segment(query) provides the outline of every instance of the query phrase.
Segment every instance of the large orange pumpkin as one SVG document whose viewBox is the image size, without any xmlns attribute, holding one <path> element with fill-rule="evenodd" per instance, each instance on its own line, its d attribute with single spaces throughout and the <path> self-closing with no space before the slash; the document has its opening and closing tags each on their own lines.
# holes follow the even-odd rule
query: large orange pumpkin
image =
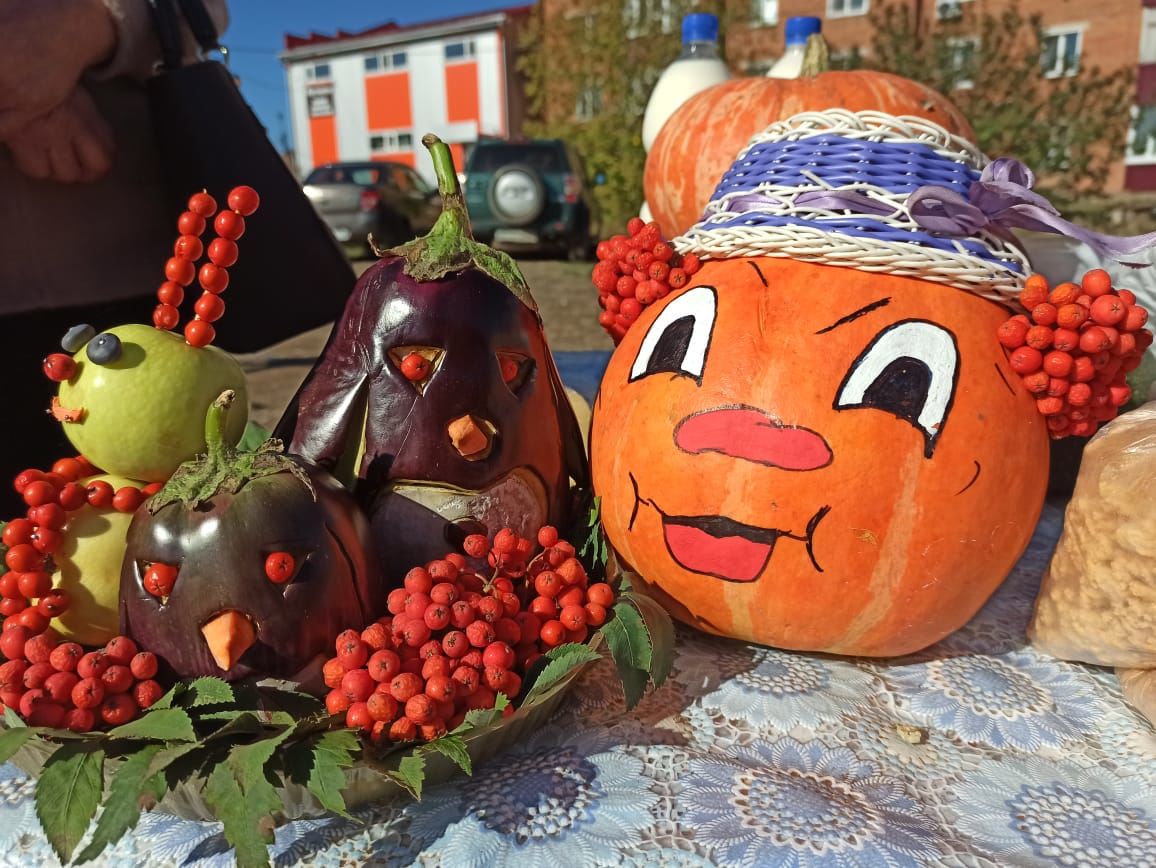
<svg viewBox="0 0 1156 868">
<path fill-rule="evenodd" d="M 631 328 L 609 363 L 594 410 L 591 441 L 593 477 L 607 537 L 623 560 L 641 575 L 642 585 L 683 621 L 711 632 L 789 649 L 881 656 L 901 655 L 927 646 L 964 624 L 999 585 L 1027 545 L 1041 509 L 1046 486 L 1048 440 L 1043 419 L 995 340 L 996 328 L 1008 315 L 1002 307 L 969 292 L 910 278 L 769 258 L 742 258 L 707 262 L 689 287 L 652 305 Z"/>
<path fill-rule="evenodd" d="M 725 82 L 698 93 L 681 106 L 663 127 L 647 157 L 644 174 L 645 197 L 653 216 L 668 238 L 684 233 L 701 215 L 717 184 L 751 137 L 775 121 L 804 112 L 840 108 L 856 111 L 873 110 L 898 115 L 916 116 L 932 120 L 952 132 L 974 141 L 974 134 L 967 120 L 949 100 L 921 84 L 892 74 L 870 71 L 829 71 L 798 79 L 742 78 Z"/>
</svg>

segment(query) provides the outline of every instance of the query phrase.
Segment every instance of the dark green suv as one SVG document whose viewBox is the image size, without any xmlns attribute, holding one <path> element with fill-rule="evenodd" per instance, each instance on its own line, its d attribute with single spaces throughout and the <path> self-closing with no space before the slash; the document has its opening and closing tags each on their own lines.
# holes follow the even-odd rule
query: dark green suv
<svg viewBox="0 0 1156 868">
<path fill-rule="evenodd" d="M 571 259 L 586 259 L 591 255 L 598 229 L 595 204 L 588 190 L 581 161 L 572 147 L 561 139 L 523 141 L 481 140 L 475 145 L 466 163 L 465 193 L 475 237 L 487 243 L 519 249 L 547 249 L 562 253 Z"/>
</svg>

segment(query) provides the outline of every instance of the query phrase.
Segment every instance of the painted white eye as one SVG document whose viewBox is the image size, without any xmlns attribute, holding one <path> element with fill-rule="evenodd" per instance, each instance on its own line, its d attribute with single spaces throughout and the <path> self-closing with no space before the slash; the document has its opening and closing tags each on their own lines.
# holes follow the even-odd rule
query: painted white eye
<svg viewBox="0 0 1156 868">
<path fill-rule="evenodd" d="M 926 321 L 910 320 L 896 323 L 881 332 L 853 363 L 838 391 L 835 406 L 836 410 L 864 408 L 881 410 L 909 423 L 925 434 L 925 457 L 930 457 L 941 433 L 955 393 L 959 370 L 959 353 L 953 334 L 941 326 Z"/>
<path fill-rule="evenodd" d="M 701 382 L 716 315 L 717 296 L 714 287 L 700 286 L 689 290 L 671 301 L 658 316 L 645 336 L 631 370 L 630 382 L 657 373 L 686 374 Z"/>
</svg>

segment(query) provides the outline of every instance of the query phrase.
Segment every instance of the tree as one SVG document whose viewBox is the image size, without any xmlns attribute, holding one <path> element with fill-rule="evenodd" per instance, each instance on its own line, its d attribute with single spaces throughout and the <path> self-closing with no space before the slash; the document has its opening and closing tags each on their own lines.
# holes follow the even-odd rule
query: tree
<svg viewBox="0 0 1156 868">
<path fill-rule="evenodd" d="M 567 139 L 575 145 L 585 161 L 588 185 L 600 180 L 593 192 L 602 212 L 603 234 L 623 230 L 626 220 L 637 214 L 642 200 L 642 180 L 645 157 L 641 142 L 642 117 L 652 89 L 663 69 L 679 55 L 680 43 L 679 27 L 683 15 L 691 9 L 691 0 L 598 0 L 569 4 L 562 0 L 543 0 L 537 4 L 522 39 L 518 67 L 524 76 L 529 115 L 525 128 L 529 134 Z M 694 3 L 693 11 L 721 13 L 723 0 Z"/>
<path fill-rule="evenodd" d="M 1081 64 L 1073 70 L 1061 41 L 1044 35 L 1038 16 L 1024 15 L 1015 3 L 997 12 L 971 10 L 980 4 L 965 4 L 965 13 L 953 20 L 933 20 L 894 0 L 872 10 L 873 32 L 869 56 L 858 55 L 863 65 L 918 80 L 951 97 L 973 124 L 980 147 L 991 156 L 1015 156 L 1035 171 L 1039 188 L 1059 203 L 1084 194 L 1102 192 L 1110 169 L 1124 149 L 1134 94 L 1132 71 L 1123 69 L 1108 73 Z"/>
</svg>

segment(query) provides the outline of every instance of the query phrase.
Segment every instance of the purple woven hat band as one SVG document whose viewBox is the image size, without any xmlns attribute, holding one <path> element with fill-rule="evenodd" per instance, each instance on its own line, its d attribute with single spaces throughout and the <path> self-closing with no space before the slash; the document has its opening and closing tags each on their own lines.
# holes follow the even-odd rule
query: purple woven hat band
<svg viewBox="0 0 1156 868">
<path fill-rule="evenodd" d="M 965 225 L 947 225 L 947 218 L 929 197 L 929 189 L 965 202 L 990 162 L 972 143 L 923 118 L 893 116 L 881 113 L 833 110 L 800 114 L 775 124 L 754 137 L 720 181 L 701 220 L 673 242 L 680 253 L 693 252 L 705 259 L 744 256 L 781 257 L 871 271 L 913 276 L 962 288 L 1002 302 L 1014 299 L 1031 267 L 1009 229 L 974 217 Z"/>
</svg>

